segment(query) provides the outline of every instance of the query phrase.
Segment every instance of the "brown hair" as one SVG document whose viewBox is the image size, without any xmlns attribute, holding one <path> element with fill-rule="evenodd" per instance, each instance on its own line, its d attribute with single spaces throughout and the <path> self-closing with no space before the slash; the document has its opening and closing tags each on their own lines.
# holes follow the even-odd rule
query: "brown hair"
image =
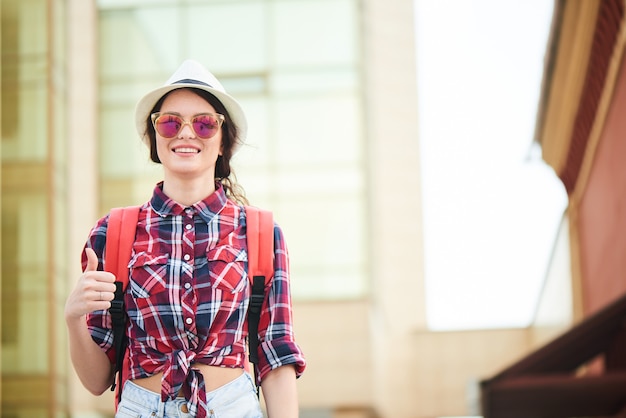
<svg viewBox="0 0 626 418">
<path fill-rule="evenodd" d="M 225 121 L 222 125 L 222 155 L 219 155 L 216 162 L 214 176 L 216 180 L 221 183 L 228 197 L 232 200 L 240 204 L 247 205 L 248 203 L 244 190 L 238 183 L 234 172 L 230 165 L 234 147 L 238 140 L 237 133 L 237 129 L 226 109 L 218 99 L 210 93 L 201 89 L 185 88 L 201 97 L 214 107 L 217 113 L 224 115 Z M 151 119 L 150 115 L 160 110 L 165 98 L 172 92 L 170 91 L 159 99 L 151 111 L 146 121 L 146 132 L 149 138 L 150 148 L 150 157 L 153 162 L 160 164 L 161 162 L 158 156 L 156 144 L 156 134 Z"/>
</svg>

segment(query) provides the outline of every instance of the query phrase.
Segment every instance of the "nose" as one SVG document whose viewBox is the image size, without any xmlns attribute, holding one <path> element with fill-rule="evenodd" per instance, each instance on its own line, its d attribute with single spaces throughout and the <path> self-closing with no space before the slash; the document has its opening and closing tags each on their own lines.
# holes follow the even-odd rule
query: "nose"
<svg viewBox="0 0 626 418">
<path fill-rule="evenodd" d="M 178 136 L 182 138 L 191 138 L 195 137 L 195 133 L 192 126 L 190 122 L 186 121 L 182 123 Z"/>
</svg>

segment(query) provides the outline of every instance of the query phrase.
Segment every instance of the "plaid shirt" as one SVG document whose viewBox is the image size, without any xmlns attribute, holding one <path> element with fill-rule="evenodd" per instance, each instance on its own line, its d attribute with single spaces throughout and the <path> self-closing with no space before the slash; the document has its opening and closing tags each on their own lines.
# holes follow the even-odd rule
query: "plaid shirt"
<svg viewBox="0 0 626 418">
<path fill-rule="evenodd" d="M 247 314 L 250 292 L 247 273 L 246 220 L 244 208 L 227 199 L 222 187 L 218 182 L 216 192 L 192 206 L 183 207 L 163 194 L 161 183 L 155 188 L 152 199 L 141 207 L 130 264 L 130 281 L 124 298 L 130 323 L 127 329 L 130 351 L 130 379 L 144 378 L 163 371 L 161 398 L 174 399 L 182 388 L 193 414 L 201 417 L 206 415 L 206 399 L 202 374 L 191 368 L 193 363 L 227 367 L 244 367 L 246 354 Z M 275 224 L 274 278 L 266 293 L 259 326 L 259 377 L 261 381 L 271 370 L 284 365 L 293 364 L 299 377 L 305 368 L 305 359 L 295 342 L 292 326 L 292 308 L 289 284 L 288 254 L 281 229 Z M 115 357 L 109 311 L 97 311 L 88 315 L 87 321 L 92 337 L 113 361 Z M 103 257 L 108 219 L 105 215 L 92 230 L 87 243 L 99 257 L 99 269 L 103 269 Z M 86 256 L 83 251 L 83 270 L 86 266 Z"/>
</svg>

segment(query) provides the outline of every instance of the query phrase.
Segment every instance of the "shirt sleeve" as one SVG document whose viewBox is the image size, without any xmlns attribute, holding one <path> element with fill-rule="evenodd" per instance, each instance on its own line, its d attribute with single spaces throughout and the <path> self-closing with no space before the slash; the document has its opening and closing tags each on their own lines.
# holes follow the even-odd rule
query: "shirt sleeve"
<svg viewBox="0 0 626 418">
<path fill-rule="evenodd" d="M 111 317 L 108 310 L 92 311 L 86 318 L 88 328 L 93 340 L 98 344 L 107 355 L 113 364 L 115 361 L 115 355 L 113 347 L 113 337 Z M 85 250 L 87 248 L 93 249 L 99 259 L 98 268 L 99 272 L 104 270 L 104 255 L 106 240 L 106 234 L 108 222 L 108 215 L 99 220 L 95 226 L 91 230 L 81 256 L 82 270 L 84 271 L 87 265 L 87 258 Z"/>
<path fill-rule="evenodd" d="M 302 374 L 306 366 L 306 362 L 301 349 L 296 343 L 293 328 L 293 322 L 292 303 L 290 291 L 289 261 L 287 248 L 281 228 L 275 224 L 274 231 L 274 278 L 266 291 L 266 295 L 263 305 L 259 325 L 259 378 L 260 382 L 272 370 L 285 365 L 294 365 L 297 378 Z"/>
</svg>

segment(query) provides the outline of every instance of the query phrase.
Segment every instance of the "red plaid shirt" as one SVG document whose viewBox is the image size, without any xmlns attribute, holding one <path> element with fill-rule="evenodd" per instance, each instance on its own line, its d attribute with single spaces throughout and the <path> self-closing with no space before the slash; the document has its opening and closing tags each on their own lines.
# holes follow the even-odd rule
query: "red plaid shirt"
<svg viewBox="0 0 626 418">
<path fill-rule="evenodd" d="M 202 417 L 207 412 L 203 376 L 190 367 L 194 363 L 227 367 L 244 367 L 246 354 L 247 318 L 250 289 L 247 273 L 246 220 L 244 208 L 228 200 L 222 187 L 218 183 L 216 193 L 189 207 L 182 206 L 167 197 L 158 184 L 151 200 L 141 207 L 136 236 L 129 267 L 130 281 L 124 298 L 130 323 L 127 329 L 130 351 L 130 379 L 144 378 L 163 371 L 161 399 L 174 399 L 182 388 L 188 400 L 193 414 Z M 259 326 L 259 371 L 260 381 L 271 369 L 290 364 L 295 366 L 297 376 L 301 375 L 305 367 L 304 357 L 294 339 L 289 281 L 288 253 L 281 229 L 275 225 L 275 276 L 266 294 Z M 114 359 L 111 319 L 108 311 L 97 311 L 87 316 L 88 326 L 94 340 Z M 86 245 L 94 249 L 100 260 L 99 269 L 103 269 L 103 257 L 108 219 L 106 215 L 93 227 Z M 83 251 L 83 270 L 86 266 L 86 256 Z"/>
</svg>

